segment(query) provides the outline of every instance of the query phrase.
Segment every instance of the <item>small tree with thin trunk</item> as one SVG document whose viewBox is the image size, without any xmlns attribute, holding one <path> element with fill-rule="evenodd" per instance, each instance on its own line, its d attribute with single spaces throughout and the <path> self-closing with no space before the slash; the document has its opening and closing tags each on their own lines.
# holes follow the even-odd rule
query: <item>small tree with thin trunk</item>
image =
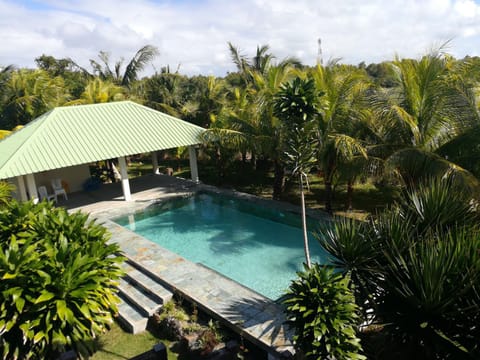
<svg viewBox="0 0 480 360">
<path fill-rule="evenodd" d="M 319 95 L 316 90 L 313 80 L 297 78 L 290 83 L 283 84 L 280 90 L 276 95 L 274 108 L 276 116 L 281 119 L 284 130 L 284 147 L 285 163 L 291 168 L 292 176 L 298 176 L 300 187 L 302 214 L 302 222 L 304 238 L 304 247 L 307 267 L 311 268 L 309 251 L 305 209 L 304 189 L 306 184 L 308 188 L 308 175 L 312 167 L 316 162 L 317 140 L 318 138 L 315 133 L 316 125 L 315 119 L 318 115 L 316 104 Z"/>
</svg>

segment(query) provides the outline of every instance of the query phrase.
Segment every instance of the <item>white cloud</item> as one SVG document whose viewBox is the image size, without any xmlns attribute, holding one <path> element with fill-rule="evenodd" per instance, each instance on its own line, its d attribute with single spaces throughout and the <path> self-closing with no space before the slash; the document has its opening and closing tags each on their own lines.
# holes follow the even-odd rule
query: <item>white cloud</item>
<svg viewBox="0 0 480 360">
<path fill-rule="evenodd" d="M 397 53 L 405 57 L 416 57 L 452 38 L 449 51 L 455 56 L 480 55 L 480 5 L 472 0 L 393 0 L 389 1 L 373 0 L 358 1 L 354 0 L 319 1 L 313 0 L 247 0 L 241 1 L 209 0 L 142 0 L 138 1 L 116 0 L 63 0 L 28 1 L 0 0 L 0 32 L 2 36 L 2 46 L 0 50 L 0 65 L 14 63 L 19 66 L 34 66 L 34 58 L 44 53 L 58 57 L 70 57 L 88 68 L 90 58 L 95 58 L 100 50 L 110 51 L 112 61 L 124 56 L 128 61 L 145 43 L 159 47 L 161 55 L 153 62 L 156 69 L 169 64 L 173 69 L 181 63 L 181 72 L 192 74 L 198 73 L 222 75 L 234 69 L 228 51 L 227 42 L 231 41 L 249 55 L 253 54 L 257 45 L 268 44 L 278 59 L 297 55 L 305 64 L 314 64 L 317 56 L 317 39 L 321 37 L 324 59 L 340 57 L 347 63 L 374 62 L 390 59 Z"/>
</svg>

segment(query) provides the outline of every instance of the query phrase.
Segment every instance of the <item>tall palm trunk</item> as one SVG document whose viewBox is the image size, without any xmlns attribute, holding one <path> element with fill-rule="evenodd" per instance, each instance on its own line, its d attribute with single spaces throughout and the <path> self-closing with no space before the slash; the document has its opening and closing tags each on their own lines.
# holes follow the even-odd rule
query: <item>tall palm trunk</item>
<svg viewBox="0 0 480 360">
<path fill-rule="evenodd" d="M 332 182 L 330 181 L 325 180 L 325 211 L 330 214 L 334 213 L 333 212 L 332 207 Z"/>
<path fill-rule="evenodd" d="M 280 199 L 280 195 L 283 193 L 285 184 L 285 172 L 284 165 L 279 160 L 275 160 L 274 163 L 274 175 L 273 194 L 273 198 L 274 200 L 278 200 Z"/>
<path fill-rule="evenodd" d="M 332 205 L 333 193 L 332 182 L 334 171 L 334 164 L 331 164 L 331 163 L 327 165 L 327 170 L 326 168 L 324 173 L 325 195 L 325 211 L 330 214 L 333 214 Z"/>
<path fill-rule="evenodd" d="M 352 204 L 354 187 L 354 179 L 352 178 L 353 179 L 349 179 L 347 183 L 347 192 L 346 209 L 347 211 L 351 211 L 353 208 Z"/>
<path fill-rule="evenodd" d="M 302 224 L 304 240 L 304 248 L 306 263 L 307 266 L 310 270 L 311 266 L 310 255 L 309 250 L 308 237 L 306 219 L 306 211 L 304 193 L 303 179 L 303 175 L 301 173 L 300 175 L 300 188 L 301 196 L 302 218 Z"/>
</svg>

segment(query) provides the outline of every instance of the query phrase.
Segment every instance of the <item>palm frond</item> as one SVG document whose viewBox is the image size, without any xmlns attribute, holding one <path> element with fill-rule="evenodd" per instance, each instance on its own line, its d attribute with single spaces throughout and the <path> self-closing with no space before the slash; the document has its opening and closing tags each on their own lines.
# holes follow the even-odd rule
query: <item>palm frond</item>
<svg viewBox="0 0 480 360">
<path fill-rule="evenodd" d="M 124 73 L 121 84 L 125 86 L 128 86 L 135 81 L 138 77 L 138 73 L 144 69 L 146 65 L 150 62 L 159 54 L 159 49 L 151 45 L 147 45 L 138 50 L 127 66 Z"/>
</svg>

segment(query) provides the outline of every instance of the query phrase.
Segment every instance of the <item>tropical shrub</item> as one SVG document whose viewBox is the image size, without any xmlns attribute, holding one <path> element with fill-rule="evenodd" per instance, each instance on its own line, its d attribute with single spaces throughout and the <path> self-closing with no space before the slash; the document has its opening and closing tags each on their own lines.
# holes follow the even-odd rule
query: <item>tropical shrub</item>
<svg viewBox="0 0 480 360">
<path fill-rule="evenodd" d="M 11 184 L 7 182 L 3 181 L 0 181 L 0 207 L 8 202 L 11 198 L 12 191 L 14 191 L 15 187 Z"/>
<path fill-rule="evenodd" d="M 467 358 L 478 358 L 480 354 L 479 342 L 480 334 L 480 240 L 479 216 L 468 193 L 461 191 L 452 179 L 434 179 L 420 186 L 414 191 L 404 193 L 400 201 L 368 223 L 349 221 L 338 222 L 335 227 L 322 230 L 318 238 L 326 250 L 336 258 L 335 265 L 350 273 L 355 286 L 357 303 L 363 307 L 364 313 L 370 312 L 369 320 L 382 326 L 384 330 L 397 345 L 401 346 L 404 358 L 413 357 L 424 359 Z"/>
<path fill-rule="evenodd" d="M 79 213 L 69 214 L 65 209 L 53 207 L 52 203 L 43 202 L 36 205 L 31 202 L 21 203 L 12 200 L 0 212 L 0 311 L 0 352 L 5 359 L 21 359 L 26 358 L 39 359 L 52 358 L 69 348 L 81 353 L 91 352 L 93 344 L 92 339 L 107 328 L 112 321 L 112 316 L 117 310 L 116 281 L 122 273 L 118 265 L 122 258 L 116 256 L 119 250 L 118 245 L 107 243 L 108 235 L 105 228 L 88 219 L 88 215 Z"/>
<path fill-rule="evenodd" d="M 322 267 L 316 262 L 310 269 L 306 267 L 304 272 L 298 272 L 298 278 L 291 283 L 285 300 L 287 316 L 295 330 L 294 340 L 296 348 L 302 352 L 307 359 L 320 359 L 333 358 L 338 360 L 347 359 L 366 359 L 360 354 L 361 348 L 360 341 L 356 336 L 356 327 L 360 324 L 354 297 L 349 287 L 350 281 L 349 276 L 345 276 L 340 272 L 334 272 L 332 268 Z"/>
</svg>

